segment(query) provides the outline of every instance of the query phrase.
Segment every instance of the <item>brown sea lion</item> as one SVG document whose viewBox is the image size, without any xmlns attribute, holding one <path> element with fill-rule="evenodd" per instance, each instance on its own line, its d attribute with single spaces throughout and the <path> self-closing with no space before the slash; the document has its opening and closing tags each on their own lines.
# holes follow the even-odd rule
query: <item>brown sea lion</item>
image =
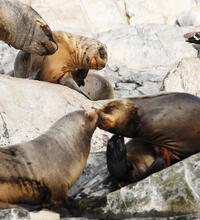
<svg viewBox="0 0 200 220">
<path fill-rule="evenodd" d="M 153 173 L 157 172 L 167 167 L 167 163 L 163 157 L 163 155 L 159 153 L 154 149 L 152 145 L 142 140 L 138 139 L 131 139 L 128 143 L 124 144 L 124 137 L 115 133 L 108 141 L 106 154 L 107 158 L 107 163 L 108 171 L 110 172 L 114 190 L 130 183 L 136 182 L 148 176 Z"/>
<path fill-rule="evenodd" d="M 90 146 L 91 138 L 96 127 L 98 118 L 96 112 L 76 111 L 66 115 L 59 120 L 44 134 L 28 142 L 0 148 L 0 202 L 3 203 L 16 204 L 20 203 L 33 205 L 40 204 L 64 205 L 67 199 L 68 189 L 74 184 L 81 174 L 85 166 L 90 150 Z"/>
<path fill-rule="evenodd" d="M 24 53 L 20 52 L 16 58 L 14 69 L 14 76 L 21 78 L 34 78 L 38 80 L 61 84 L 69 87 L 87 96 L 79 87 L 82 85 L 84 86 L 84 80 L 88 73 L 89 69 L 95 69 L 99 70 L 103 68 L 106 64 L 107 60 L 107 54 L 105 46 L 99 41 L 95 39 L 72 34 L 66 32 L 58 31 L 54 31 L 53 36 L 55 40 L 58 45 L 58 50 L 53 55 L 49 56 L 45 56 L 44 60 L 38 60 L 38 55 L 32 55 L 30 56 Z M 37 67 L 37 71 L 35 71 L 35 67 Z M 37 76 L 34 75 L 38 72 Z"/>
<path fill-rule="evenodd" d="M 174 161 L 178 161 L 198 152 L 200 152 L 200 107 L 200 99 L 193 95 L 185 93 L 167 93 L 165 94 L 160 94 L 153 96 L 148 96 L 132 98 L 127 98 L 115 100 L 105 105 L 101 108 L 97 110 L 99 123 L 99 127 L 114 134 L 119 134 L 127 137 L 136 138 L 150 144 L 156 151 L 161 152 L 168 165 L 172 164 Z"/>
<path fill-rule="evenodd" d="M 85 85 L 80 88 L 94 101 L 98 100 L 113 99 L 114 97 L 114 91 L 112 86 L 111 83 L 102 76 L 98 74 L 92 73 L 88 73 L 87 77 L 85 79 Z"/>
<path fill-rule="evenodd" d="M 57 50 L 57 46 L 53 38 L 52 33 L 49 27 L 46 23 L 41 17 L 34 9 L 27 5 L 19 1 L 13 0 L 0 0 L 0 39 L 17 49 L 20 49 L 29 53 L 32 53 L 40 55 L 44 55 L 53 54 Z"/>
</svg>

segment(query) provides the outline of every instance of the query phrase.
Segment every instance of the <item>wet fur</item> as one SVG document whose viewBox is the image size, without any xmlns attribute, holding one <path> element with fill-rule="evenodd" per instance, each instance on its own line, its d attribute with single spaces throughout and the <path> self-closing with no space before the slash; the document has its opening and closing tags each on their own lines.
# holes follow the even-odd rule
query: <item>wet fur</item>
<svg viewBox="0 0 200 220">
<path fill-rule="evenodd" d="M 161 157 L 161 155 L 158 155 L 154 148 L 150 144 L 138 139 L 134 139 L 130 140 L 127 144 L 124 144 L 124 138 L 119 135 L 114 135 L 109 140 L 107 144 L 107 166 L 112 178 L 112 183 L 117 185 L 113 187 L 116 189 L 119 188 L 119 184 L 121 187 L 130 183 L 136 182 L 146 177 L 167 167 L 167 164 L 164 158 Z"/>
<path fill-rule="evenodd" d="M 84 111 L 76 111 L 65 116 L 56 122 L 47 132 L 31 141 L 24 143 L 5 147 L 0 149 L 0 201 L 2 202 L 15 204 L 24 203 L 37 205 L 38 204 L 51 204 L 56 205 L 65 204 L 67 200 L 67 194 L 68 190 L 75 182 L 81 174 L 85 166 L 90 149 L 90 143 L 92 135 L 96 127 L 97 121 L 97 117 L 96 113 L 87 113 Z"/>
<path fill-rule="evenodd" d="M 4 41 L 8 44 L 16 48 L 16 49 L 20 49 L 26 52 L 41 55 L 53 54 L 57 50 L 57 46 L 53 38 L 52 33 L 49 27 L 46 23 L 41 17 L 34 9 L 27 5 L 15 0 L 0 0 L 0 40 Z"/>
<path fill-rule="evenodd" d="M 151 144 L 154 147 L 164 148 L 170 152 L 171 161 L 177 161 L 185 158 L 200 151 L 200 147 L 199 143 L 200 139 L 200 100 L 198 97 L 185 93 L 166 93 L 157 95 L 134 98 L 121 99 L 108 103 L 97 111 L 99 118 L 99 127 L 112 133 L 119 134 L 128 137 L 135 138 L 139 138 L 144 141 Z"/>
<path fill-rule="evenodd" d="M 58 45 L 58 50 L 53 55 L 49 56 L 45 56 L 43 60 L 39 59 L 38 61 L 38 56 L 34 55 L 29 56 L 21 51 L 17 56 L 15 61 L 14 76 L 20 78 L 24 78 L 24 74 L 28 78 L 55 83 L 58 83 L 69 87 L 81 93 L 84 93 L 79 86 L 84 85 L 84 80 L 86 77 L 89 69 L 96 69 L 98 70 L 103 69 L 107 61 L 107 54 L 105 46 L 99 41 L 95 39 L 71 34 L 66 32 L 54 31 L 53 36 Z M 69 77 L 71 80 L 67 80 Z"/>
</svg>

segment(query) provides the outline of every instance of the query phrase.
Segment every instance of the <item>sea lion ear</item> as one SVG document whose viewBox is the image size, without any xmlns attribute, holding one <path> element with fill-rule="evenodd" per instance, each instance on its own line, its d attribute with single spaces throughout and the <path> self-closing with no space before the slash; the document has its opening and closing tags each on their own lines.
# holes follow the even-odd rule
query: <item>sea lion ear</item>
<svg viewBox="0 0 200 220">
<path fill-rule="evenodd" d="M 93 121 L 96 116 L 97 118 L 97 113 L 94 111 L 88 111 L 87 110 L 86 115 L 90 121 Z"/>
</svg>

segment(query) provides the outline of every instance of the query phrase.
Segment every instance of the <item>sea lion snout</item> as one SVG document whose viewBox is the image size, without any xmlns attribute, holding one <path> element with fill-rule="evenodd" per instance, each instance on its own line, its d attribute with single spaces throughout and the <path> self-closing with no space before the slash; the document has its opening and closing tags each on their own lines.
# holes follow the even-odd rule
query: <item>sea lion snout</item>
<svg viewBox="0 0 200 220">
<path fill-rule="evenodd" d="M 97 110 L 98 118 L 98 126 L 99 128 L 107 131 L 111 128 L 114 127 L 115 123 L 115 119 L 114 121 L 112 117 L 113 116 L 106 114 L 100 110 Z"/>
</svg>

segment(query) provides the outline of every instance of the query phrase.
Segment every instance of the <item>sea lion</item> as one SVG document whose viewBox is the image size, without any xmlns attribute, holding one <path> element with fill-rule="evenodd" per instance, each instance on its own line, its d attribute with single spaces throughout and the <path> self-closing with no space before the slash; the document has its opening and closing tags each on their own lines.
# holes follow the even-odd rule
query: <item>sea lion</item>
<svg viewBox="0 0 200 220">
<path fill-rule="evenodd" d="M 125 145 L 123 136 L 115 134 L 108 140 L 106 153 L 107 159 L 107 168 L 110 173 L 112 178 L 111 178 L 113 185 L 116 189 L 122 186 L 126 185 L 130 183 L 136 182 L 148 176 L 153 173 L 157 172 L 167 167 L 167 163 L 160 153 L 159 155 L 151 144 L 139 139 L 132 139 Z"/>
<path fill-rule="evenodd" d="M 85 85 L 80 87 L 93 101 L 99 100 L 112 99 L 114 98 L 114 91 L 112 86 L 111 83 L 102 76 L 98 74 L 94 73 L 88 73 L 87 77 L 85 79 Z"/>
<path fill-rule="evenodd" d="M 58 206 L 66 204 L 68 189 L 74 184 L 81 174 L 85 166 L 90 150 L 90 146 L 91 138 L 96 127 L 98 118 L 96 112 L 74 111 L 64 116 L 51 126 L 47 132 L 29 142 L 9 146 L 0 148 L 0 203 L 17 204 L 22 203 L 32 205 L 48 204 Z"/>
<path fill-rule="evenodd" d="M 103 68 L 106 64 L 107 60 L 107 56 L 106 47 L 99 41 L 95 39 L 72 34 L 66 32 L 58 31 L 54 31 L 53 36 L 55 40 L 58 45 L 58 50 L 53 55 L 44 57 L 44 60 L 35 61 L 34 59 L 38 59 L 36 55 L 29 56 L 21 52 L 17 55 L 14 67 L 14 76 L 21 78 L 26 78 L 30 77 L 38 80 L 51 82 L 56 83 L 67 86 L 87 96 L 79 87 L 82 85 L 84 86 L 84 80 L 88 73 L 89 69 L 95 69 L 99 70 Z M 37 71 L 35 71 L 34 66 L 37 66 Z M 35 77 L 36 72 L 38 72 L 37 76 Z M 33 73 L 31 72 L 33 69 Z"/>
<path fill-rule="evenodd" d="M 29 53 L 32 53 L 40 55 L 44 55 L 53 54 L 57 49 L 56 43 L 53 38 L 52 33 L 49 27 L 46 23 L 36 11 L 31 7 L 19 1 L 13 0 L 0 0 L 0 39 L 17 49 L 20 49 Z"/>
<path fill-rule="evenodd" d="M 115 100 L 105 105 L 101 108 L 96 110 L 98 114 L 99 127 L 114 134 L 119 134 L 127 137 L 140 139 L 152 145 L 155 150 L 162 152 L 163 156 L 169 166 L 174 160 L 178 161 L 198 152 L 200 152 L 200 99 L 193 95 L 185 93 L 166 93 L 152 96 L 148 96 L 131 98 L 127 98 Z"/>
</svg>

